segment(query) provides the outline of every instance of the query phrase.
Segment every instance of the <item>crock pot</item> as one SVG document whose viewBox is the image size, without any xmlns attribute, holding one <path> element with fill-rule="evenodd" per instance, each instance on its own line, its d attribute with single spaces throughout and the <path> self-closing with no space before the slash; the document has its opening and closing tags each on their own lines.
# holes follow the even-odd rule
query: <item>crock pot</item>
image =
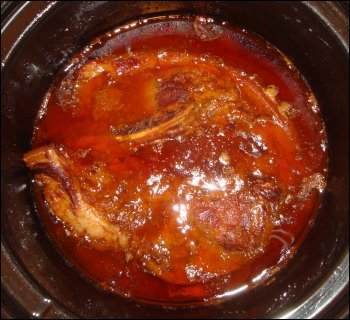
<svg viewBox="0 0 350 320">
<path fill-rule="evenodd" d="M 280 1 L 274 2 L 212 1 L 110 1 L 53 1 L 17 2 L 3 1 L 2 6 L 1 53 L 1 286 L 2 318 L 238 318 L 348 318 L 349 228 L 349 182 L 348 178 L 349 152 L 348 2 L 298 2 Z M 267 283 L 222 303 L 207 306 L 167 307 L 142 304 L 101 291 L 71 268 L 69 264 L 54 247 L 44 229 L 37 214 L 31 186 L 31 178 L 22 161 L 22 154 L 29 150 L 35 117 L 43 97 L 59 69 L 70 55 L 81 48 L 99 34 L 125 22 L 142 17 L 158 16 L 171 13 L 195 15 L 202 14 L 228 21 L 232 24 L 256 33 L 273 44 L 288 56 L 302 73 L 318 99 L 328 132 L 330 165 L 327 190 L 315 224 L 297 253 L 288 264 Z"/>
</svg>

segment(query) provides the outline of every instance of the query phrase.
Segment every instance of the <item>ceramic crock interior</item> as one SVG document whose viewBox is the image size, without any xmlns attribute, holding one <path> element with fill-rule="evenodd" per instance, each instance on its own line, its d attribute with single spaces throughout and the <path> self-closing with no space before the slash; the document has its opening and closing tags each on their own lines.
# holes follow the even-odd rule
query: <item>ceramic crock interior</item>
<svg viewBox="0 0 350 320">
<path fill-rule="evenodd" d="M 2 293 L 2 308 L 16 317 L 30 316 L 35 317 L 123 318 L 134 317 L 154 318 L 165 317 L 206 318 L 224 318 L 295 317 L 335 315 L 346 308 L 348 261 L 348 114 L 348 55 L 344 34 L 348 20 L 348 15 L 339 4 L 315 4 L 296 2 L 151 2 L 146 1 L 126 2 L 33 2 L 16 4 L 17 13 L 4 21 L 2 32 L 1 164 Z M 271 283 L 259 287 L 219 305 L 188 308 L 166 308 L 141 304 L 100 291 L 72 270 L 53 247 L 38 218 L 32 196 L 31 177 L 21 161 L 22 156 L 30 147 L 34 119 L 41 101 L 55 75 L 70 54 L 81 48 L 90 40 L 101 33 L 131 19 L 146 16 L 153 16 L 171 13 L 204 14 L 225 20 L 256 33 L 272 43 L 281 50 L 294 62 L 306 79 L 318 99 L 326 123 L 329 139 L 330 165 L 329 184 L 324 201 L 315 225 L 298 252 L 285 268 L 279 272 Z"/>
</svg>

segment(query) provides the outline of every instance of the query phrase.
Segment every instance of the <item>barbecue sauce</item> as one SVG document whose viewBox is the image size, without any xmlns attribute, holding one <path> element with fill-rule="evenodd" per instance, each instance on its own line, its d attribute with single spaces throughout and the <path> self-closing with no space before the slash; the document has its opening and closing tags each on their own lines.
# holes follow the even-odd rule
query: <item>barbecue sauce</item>
<svg viewBox="0 0 350 320">
<path fill-rule="evenodd" d="M 75 268 L 99 287 L 123 296 L 152 303 L 190 303 L 215 300 L 234 296 L 268 281 L 290 260 L 312 226 L 325 186 L 327 167 L 327 138 L 317 103 L 310 89 L 291 61 L 269 43 L 249 32 L 205 17 L 177 17 L 173 16 L 134 21 L 100 36 L 71 58 L 46 96 L 36 122 L 32 149 L 44 146 L 54 147 L 58 155 L 68 160 L 67 170 L 74 178 L 84 201 L 101 213 L 109 225 L 117 225 L 128 239 L 127 244 L 109 242 L 81 232 L 54 212 L 39 183 L 35 189 L 40 214 L 53 241 Z"/>
</svg>

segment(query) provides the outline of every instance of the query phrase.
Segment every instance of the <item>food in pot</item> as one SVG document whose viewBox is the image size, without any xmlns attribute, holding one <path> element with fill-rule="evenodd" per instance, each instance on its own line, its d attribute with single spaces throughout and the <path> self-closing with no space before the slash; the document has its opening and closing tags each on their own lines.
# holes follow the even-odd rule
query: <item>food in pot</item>
<svg viewBox="0 0 350 320">
<path fill-rule="evenodd" d="M 326 135 L 315 98 L 291 62 L 271 45 L 244 30 L 217 23 L 209 18 L 164 17 L 130 23 L 98 38 L 71 59 L 45 97 L 36 123 L 32 150 L 24 155 L 24 160 L 35 176 L 35 191 L 41 215 L 54 241 L 73 265 L 99 286 L 118 294 L 149 302 L 190 302 L 223 297 L 264 282 L 290 259 L 311 226 L 326 184 Z"/>
</svg>

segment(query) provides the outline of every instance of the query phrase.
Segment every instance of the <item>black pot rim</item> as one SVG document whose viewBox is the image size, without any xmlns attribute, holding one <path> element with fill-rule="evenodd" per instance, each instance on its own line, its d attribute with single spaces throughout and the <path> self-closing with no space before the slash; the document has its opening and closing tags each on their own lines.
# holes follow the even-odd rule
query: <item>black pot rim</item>
<svg viewBox="0 0 350 320">
<path fill-rule="evenodd" d="M 1 304 L 2 308 L 1 313 L 3 318 L 16 317 L 38 317 L 47 316 L 47 312 L 64 317 L 75 317 L 56 302 L 46 299 L 42 300 L 43 294 L 42 289 L 35 286 L 31 280 L 25 276 L 20 266 L 2 238 L 1 243 L 2 276 L 1 285 Z M 304 301 L 281 313 L 275 315 L 275 318 L 313 318 L 324 317 L 347 318 L 349 314 L 349 253 L 347 248 L 333 270 L 326 275 L 325 280 L 306 297 Z M 349 54 L 349 1 L 327 2 L 318 2 L 306 1 L 302 3 L 309 8 L 333 33 L 341 44 L 345 51 Z M 2 39 L 8 33 L 8 29 L 30 2 L 1 1 L 1 8 L 2 19 L 1 28 Z M 30 25 L 21 29 L 20 34 L 13 34 L 2 46 L 1 58 L 2 62 L 1 69 L 5 66 L 8 58 L 16 44 L 31 28 Z M 35 24 L 46 11 L 56 4 L 56 2 L 41 2 L 39 6 L 41 13 L 34 17 L 33 24 Z M 29 313 L 30 307 L 36 302 L 36 313 Z"/>
</svg>

